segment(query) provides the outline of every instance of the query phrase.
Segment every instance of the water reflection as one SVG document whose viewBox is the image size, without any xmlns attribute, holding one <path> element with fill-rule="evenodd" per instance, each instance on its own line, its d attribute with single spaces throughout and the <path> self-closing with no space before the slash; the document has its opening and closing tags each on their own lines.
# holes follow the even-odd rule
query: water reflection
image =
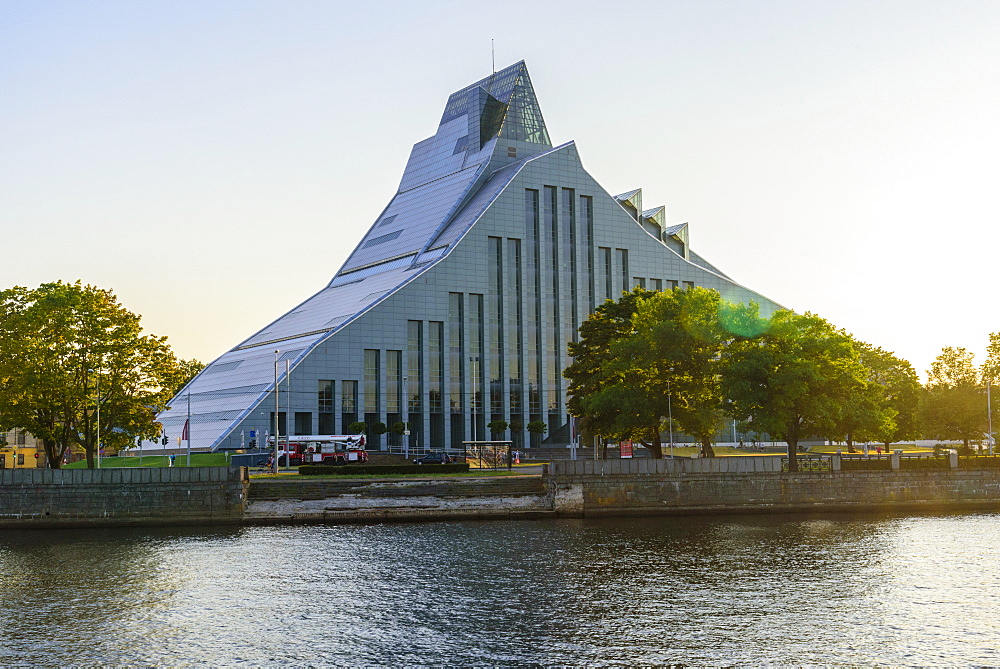
<svg viewBox="0 0 1000 669">
<path fill-rule="evenodd" d="M 995 514 L 931 517 L 727 517 L 224 529 L 9 532 L 0 538 L 0 619 L 4 620 L 0 662 L 64 664 L 436 664 L 785 663 L 996 664 L 1000 614 L 1000 571 L 990 549 L 998 536 Z"/>
</svg>

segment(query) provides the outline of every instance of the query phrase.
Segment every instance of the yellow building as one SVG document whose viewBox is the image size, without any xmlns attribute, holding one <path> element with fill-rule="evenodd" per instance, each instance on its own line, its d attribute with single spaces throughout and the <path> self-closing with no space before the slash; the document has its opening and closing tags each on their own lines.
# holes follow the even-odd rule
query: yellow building
<svg viewBox="0 0 1000 669">
<path fill-rule="evenodd" d="M 8 446 L 4 447 L 0 447 L 0 469 L 11 468 L 29 468 L 44 467 L 44 454 L 33 446 L 29 447 L 25 446 Z"/>
<path fill-rule="evenodd" d="M 32 435 L 21 430 L 13 430 L 6 432 L 0 432 L 0 468 L 32 468 L 45 466 L 45 460 L 44 449 L 41 442 Z"/>
</svg>

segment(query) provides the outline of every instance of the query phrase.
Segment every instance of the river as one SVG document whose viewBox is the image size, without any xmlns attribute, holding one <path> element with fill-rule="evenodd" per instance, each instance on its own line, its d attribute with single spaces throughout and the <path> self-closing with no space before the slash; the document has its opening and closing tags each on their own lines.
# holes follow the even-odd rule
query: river
<svg viewBox="0 0 1000 669">
<path fill-rule="evenodd" d="M 997 558 L 1000 514 L 935 516 L 750 516 L 231 528 L 7 531 L 0 536 L 0 664 L 305 665 L 748 664 L 1000 665 L 1000 562 Z"/>
</svg>

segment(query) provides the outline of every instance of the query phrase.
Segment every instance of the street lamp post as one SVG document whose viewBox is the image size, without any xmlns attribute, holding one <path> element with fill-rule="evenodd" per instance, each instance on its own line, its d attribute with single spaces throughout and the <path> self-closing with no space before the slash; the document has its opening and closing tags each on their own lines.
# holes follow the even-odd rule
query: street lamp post
<svg viewBox="0 0 1000 669">
<path fill-rule="evenodd" d="M 674 459 L 674 441 L 672 423 L 672 394 L 670 377 L 667 381 L 668 389 L 668 424 L 670 448 L 670 458 Z M 673 372 L 672 368 L 668 371 Z"/>
<path fill-rule="evenodd" d="M 993 446 L 994 442 L 992 424 L 991 397 L 991 378 L 987 378 L 987 401 L 988 421 L 989 455 L 993 455 Z"/>
<path fill-rule="evenodd" d="M 407 414 L 409 414 L 409 403 L 408 376 L 402 376 L 402 400 L 400 409 L 406 408 Z M 404 459 L 408 460 L 409 434 L 410 434 L 409 425 L 409 420 L 405 421 L 406 428 L 404 429 L 402 437 L 403 441 Z M 405 416 L 409 419 L 409 415 Z"/>
<path fill-rule="evenodd" d="M 274 458 L 273 473 L 277 474 L 279 470 L 279 466 L 278 455 L 279 451 L 278 447 L 279 409 L 279 396 L 278 373 L 278 362 L 279 350 L 275 350 L 274 369 L 275 410 L 274 413 Z"/>
</svg>

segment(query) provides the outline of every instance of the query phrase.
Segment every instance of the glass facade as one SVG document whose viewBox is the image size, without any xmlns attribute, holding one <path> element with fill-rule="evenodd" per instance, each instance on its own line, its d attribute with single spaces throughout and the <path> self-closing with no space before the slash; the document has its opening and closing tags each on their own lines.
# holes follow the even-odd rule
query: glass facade
<svg viewBox="0 0 1000 669">
<path fill-rule="evenodd" d="M 687 227 L 668 226 L 662 208 L 645 210 L 642 224 L 631 218 L 640 209 L 641 189 L 612 198 L 584 169 L 574 144 L 552 148 L 525 64 L 516 63 L 452 94 L 435 135 L 414 145 L 399 187 L 327 287 L 221 356 L 192 381 L 194 444 L 211 449 L 238 442 L 240 432 L 260 427 L 274 403 L 274 344 L 281 342 L 280 366 L 294 369 L 288 419 L 292 431 L 348 432 L 350 424 L 409 423 L 411 449 L 459 448 L 462 440 L 489 438 L 484 425 L 495 418 L 526 424 L 538 419 L 547 423 L 546 442 L 565 443 L 569 439 L 563 370 L 569 362 L 566 343 L 578 336 L 579 323 L 600 303 L 640 284 L 656 290 L 677 285 L 677 280 L 651 277 L 685 277 L 685 285 L 705 285 L 741 301 L 757 300 L 766 316 L 774 304 L 727 280 L 692 252 L 689 262 L 672 251 L 666 239 L 650 235 L 649 226 L 670 230 L 687 255 Z M 169 434 L 179 433 L 187 416 L 173 407 L 157 416 Z M 384 439 L 369 430 L 369 449 L 403 444 L 391 431 Z M 270 394 L 271 406 L 253 403 Z M 514 429 L 510 436 L 523 439 L 524 429 Z"/>
</svg>

